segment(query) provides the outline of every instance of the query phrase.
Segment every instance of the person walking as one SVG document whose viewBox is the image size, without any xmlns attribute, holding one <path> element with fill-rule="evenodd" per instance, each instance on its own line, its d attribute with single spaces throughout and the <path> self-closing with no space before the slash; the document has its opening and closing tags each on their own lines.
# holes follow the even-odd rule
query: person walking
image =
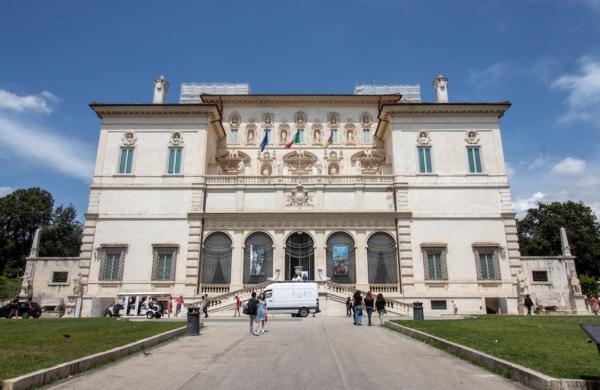
<svg viewBox="0 0 600 390">
<path fill-rule="evenodd" d="M 528 293 L 524 299 L 524 306 L 526 307 L 527 311 L 527 315 L 531 315 L 531 311 L 533 306 L 533 302 L 529 294 Z"/>
<path fill-rule="evenodd" d="M 240 301 L 239 296 L 236 295 L 235 297 L 234 310 L 234 317 L 236 317 L 236 315 L 241 317 L 240 311 L 241 303 L 241 299 Z"/>
<path fill-rule="evenodd" d="M 259 333 L 265 333 L 264 326 L 266 321 L 267 315 L 267 306 L 264 293 L 259 294 L 258 302 L 257 315 L 257 320 L 259 324 Z"/>
<path fill-rule="evenodd" d="M 362 325 L 363 307 L 363 298 L 361 293 L 362 292 L 358 290 L 354 293 L 353 298 L 354 322 L 354 325 L 360 326 Z"/>
<path fill-rule="evenodd" d="M 352 298 L 350 297 L 348 297 L 346 301 L 346 315 L 347 317 L 351 317 L 352 315 Z"/>
<path fill-rule="evenodd" d="M 181 294 L 176 300 L 176 306 L 175 317 L 177 318 L 179 315 L 181 311 L 182 307 L 184 303 L 184 300 Z"/>
<path fill-rule="evenodd" d="M 259 336 L 258 329 L 257 315 L 258 307 L 258 301 L 256 298 L 256 292 L 253 291 L 250 299 L 247 303 L 244 312 L 246 314 L 249 316 L 249 331 L 251 335 Z"/>
<path fill-rule="evenodd" d="M 381 293 L 379 293 L 376 298 L 375 302 L 375 306 L 377 311 L 380 324 L 380 326 L 383 326 L 384 322 L 385 309 L 386 305 L 386 301 Z"/>
<path fill-rule="evenodd" d="M 455 301 L 453 300 L 451 300 L 454 315 L 457 315 L 458 313 L 458 307 Z"/>
<path fill-rule="evenodd" d="M 208 316 L 208 309 L 210 302 L 208 295 L 205 295 L 202 304 L 202 310 L 206 319 Z"/>
<path fill-rule="evenodd" d="M 591 300 L 591 309 L 594 315 L 598 315 L 598 313 L 600 310 L 600 305 L 598 301 L 597 297 L 592 297 Z"/>
<path fill-rule="evenodd" d="M 172 296 L 169 296 L 167 304 L 167 312 L 168 318 L 170 318 L 173 311 L 173 300 Z"/>
<path fill-rule="evenodd" d="M 9 313 L 9 319 L 15 317 L 15 318 L 18 317 L 18 306 L 19 306 L 18 302 L 18 298 L 16 298 L 10 302 L 9 305 L 10 312 Z"/>
<path fill-rule="evenodd" d="M 374 307 L 375 300 L 371 292 L 372 291 L 368 291 L 364 299 L 364 305 L 367 313 L 368 319 L 368 326 L 372 326 L 372 315 Z"/>
</svg>

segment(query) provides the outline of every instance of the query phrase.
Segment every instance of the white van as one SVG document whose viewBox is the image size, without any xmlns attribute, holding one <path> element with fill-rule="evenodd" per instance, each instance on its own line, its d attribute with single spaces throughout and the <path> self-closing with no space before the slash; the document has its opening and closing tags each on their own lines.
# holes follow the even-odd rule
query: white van
<svg viewBox="0 0 600 390">
<path fill-rule="evenodd" d="M 316 283 L 304 282 L 287 282 L 285 283 L 276 283 L 268 285 L 263 291 L 267 304 L 268 311 L 274 314 L 281 313 L 287 313 L 304 317 L 308 316 L 311 311 L 314 313 L 318 312 L 318 288 Z"/>
</svg>

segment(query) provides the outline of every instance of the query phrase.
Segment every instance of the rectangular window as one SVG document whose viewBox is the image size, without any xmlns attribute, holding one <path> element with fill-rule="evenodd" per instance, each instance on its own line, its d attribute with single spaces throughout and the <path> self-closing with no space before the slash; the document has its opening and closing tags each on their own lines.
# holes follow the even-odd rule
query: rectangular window
<svg viewBox="0 0 600 390">
<path fill-rule="evenodd" d="M 68 272 L 53 272 L 52 281 L 52 283 L 67 283 L 68 281 Z"/>
<path fill-rule="evenodd" d="M 481 173 L 482 169 L 480 157 L 480 148 L 478 147 L 469 147 L 467 148 L 469 164 L 469 169 L 470 173 Z"/>
<path fill-rule="evenodd" d="M 429 147 L 418 147 L 419 161 L 419 172 L 422 173 L 432 173 L 431 156 L 431 148 Z"/>
<path fill-rule="evenodd" d="M 182 148 L 169 148 L 168 165 L 168 173 L 171 174 L 180 174 L 181 172 L 181 162 Z"/>
<path fill-rule="evenodd" d="M 230 130 L 231 140 L 230 138 L 230 143 L 238 144 L 238 129 L 236 128 L 231 128 Z"/>
<path fill-rule="evenodd" d="M 498 247 L 475 247 L 474 250 L 477 272 L 478 280 L 501 280 L 498 252 Z"/>
<path fill-rule="evenodd" d="M 370 129 L 366 128 L 363 129 L 362 137 L 362 141 L 364 144 L 368 144 L 372 142 L 371 133 Z"/>
<path fill-rule="evenodd" d="M 100 251 L 101 261 L 100 268 L 99 281 L 120 281 L 122 278 L 124 255 L 125 251 L 124 248 L 102 248 Z"/>
<path fill-rule="evenodd" d="M 157 281 L 173 281 L 175 278 L 175 263 L 177 248 L 165 248 L 161 247 L 159 248 L 154 248 L 153 257 L 153 263 L 152 280 Z"/>
<path fill-rule="evenodd" d="M 338 130 L 337 128 L 333 128 L 332 130 L 331 128 L 332 138 L 332 143 L 334 144 L 338 144 Z"/>
<path fill-rule="evenodd" d="M 134 152 L 134 148 L 121 148 L 119 171 L 120 174 L 131 174 L 132 172 L 132 163 Z"/>
<path fill-rule="evenodd" d="M 447 310 L 447 301 L 445 300 L 432 300 L 431 303 L 431 309 L 434 310 Z"/>
<path fill-rule="evenodd" d="M 533 282 L 548 282 L 548 275 L 547 271 L 532 271 L 532 276 Z"/>
<path fill-rule="evenodd" d="M 298 128 L 297 130 L 299 134 L 299 139 L 300 143 L 304 143 L 304 129 L 302 128 Z"/>
<path fill-rule="evenodd" d="M 446 249 L 445 247 L 422 247 L 425 275 L 425 280 L 448 280 L 447 272 Z"/>
</svg>

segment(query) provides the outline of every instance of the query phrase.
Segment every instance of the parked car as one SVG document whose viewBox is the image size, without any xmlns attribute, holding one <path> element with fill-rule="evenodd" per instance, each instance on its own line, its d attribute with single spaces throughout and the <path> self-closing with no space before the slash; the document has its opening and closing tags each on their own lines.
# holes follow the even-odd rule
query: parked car
<svg viewBox="0 0 600 390">
<path fill-rule="evenodd" d="M 42 312 L 41 306 L 35 302 L 18 302 L 18 316 L 25 318 L 33 317 L 34 318 L 38 318 L 41 316 Z M 8 318 L 10 314 L 10 303 L 0 308 L 0 317 Z"/>
<path fill-rule="evenodd" d="M 316 283 L 304 282 L 291 282 L 287 283 L 278 283 L 267 286 L 263 291 L 267 304 L 269 313 L 288 313 L 294 316 L 306 317 L 311 311 L 315 313 L 319 312 L 318 307 L 318 289 Z"/>
</svg>

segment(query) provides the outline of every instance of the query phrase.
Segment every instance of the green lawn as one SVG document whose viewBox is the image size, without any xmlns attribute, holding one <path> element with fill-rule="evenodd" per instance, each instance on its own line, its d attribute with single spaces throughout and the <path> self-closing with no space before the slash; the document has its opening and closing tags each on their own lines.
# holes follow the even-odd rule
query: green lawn
<svg viewBox="0 0 600 390">
<path fill-rule="evenodd" d="M 394 321 L 400 324 L 412 328 L 458 343 L 501 358 L 533 369 L 557 378 L 590 379 L 600 379 L 600 355 L 595 345 L 587 342 L 587 336 L 578 325 L 584 323 L 600 323 L 600 317 L 580 316 L 483 316 L 476 318 L 456 320 Z"/>
<path fill-rule="evenodd" d="M 0 320 L 0 381 L 6 379 L 100 352 L 176 328 L 185 324 L 173 322 L 140 322 L 120 321 L 108 318 L 85 319 L 54 319 Z M 66 339 L 65 334 L 71 336 Z"/>
</svg>

